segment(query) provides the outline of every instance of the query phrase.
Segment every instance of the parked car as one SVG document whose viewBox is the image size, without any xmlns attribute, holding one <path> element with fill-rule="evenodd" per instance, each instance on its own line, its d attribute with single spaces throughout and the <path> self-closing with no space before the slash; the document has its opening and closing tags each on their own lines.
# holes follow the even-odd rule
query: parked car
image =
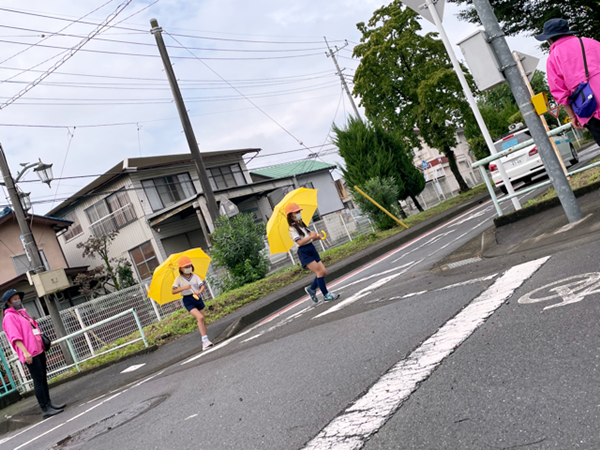
<svg viewBox="0 0 600 450">
<path fill-rule="evenodd" d="M 536 145 L 533 144 L 500 159 L 506 171 L 510 181 L 513 183 L 520 181 L 527 183 L 531 182 L 532 177 L 545 173 L 545 168 L 543 164 Z M 577 152 L 565 133 L 552 138 L 556 144 L 566 167 L 576 164 L 579 160 Z M 494 144 L 498 152 L 504 151 L 532 138 L 527 128 L 521 128 L 510 132 L 507 136 L 503 137 Z M 492 174 L 492 179 L 496 187 L 499 187 L 502 192 L 508 193 L 498 169 L 497 164 L 491 163 L 488 168 Z"/>
</svg>

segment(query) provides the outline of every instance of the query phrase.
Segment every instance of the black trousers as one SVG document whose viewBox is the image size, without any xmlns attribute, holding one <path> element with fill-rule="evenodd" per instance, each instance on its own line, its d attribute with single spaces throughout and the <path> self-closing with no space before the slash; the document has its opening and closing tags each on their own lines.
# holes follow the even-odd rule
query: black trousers
<svg viewBox="0 0 600 450">
<path fill-rule="evenodd" d="M 37 355 L 32 358 L 32 363 L 27 365 L 33 381 L 35 394 L 40 407 L 45 408 L 50 402 L 49 389 L 47 379 L 47 361 L 45 352 L 40 353 L 42 354 Z"/>
<path fill-rule="evenodd" d="M 600 120 L 594 117 L 593 117 L 586 123 L 585 127 L 589 130 L 592 135 L 592 136 L 597 144 L 600 145 Z"/>
</svg>

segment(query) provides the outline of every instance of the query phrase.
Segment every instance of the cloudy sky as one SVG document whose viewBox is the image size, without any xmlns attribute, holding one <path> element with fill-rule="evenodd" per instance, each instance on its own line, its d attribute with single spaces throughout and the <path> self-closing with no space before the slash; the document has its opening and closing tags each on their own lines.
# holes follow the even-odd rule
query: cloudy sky
<svg viewBox="0 0 600 450">
<path fill-rule="evenodd" d="M 339 62 L 350 81 L 359 62 L 351 58 L 353 46 L 361 39 L 355 23 L 369 20 L 374 10 L 386 4 L 380 0 L 306 0 L 302 1 L 274 0 L 133 0 L 106 29 L 44 80 L 13 103 L 12 99 L 60 61 L 122 4 L 123 0 L 64 0 L 44 1 L 0 0 L 0 139 L 14 176 L 22 163 L 38 160 L 54 164 L 55 180 L 51 189 L 34 181 L 34 174 L 25 175 L 21 188 L 32 195 L 35 213 L 42 214 L 125 158 L 189 152 L 149 23 L 150 18 L 158 18 L 202 152 L 242 148 L 262 148 L 262 152 L 248 164 L 251 169 L 307 158 L 311 152 L 326 162 L 341 162 L 329 140 L 332 122 L 342 125 L 353 108 L 344 95 L 331 58 L 326 58 L 325 36 L 332 46 L 342 47 L 347 39 L 349 45 L 338 52 Z M 457 8 L 448 4 L 443 22 L 453 44 L 476 29 L 456 18 Z M 511 49 L 544 58 L 533 37 L 509 38 Z M 424 31 L 436 31 L 434 26 L 423 20 Z M 3 194 L 0 205 L 8 204 Z"/>
</svg>

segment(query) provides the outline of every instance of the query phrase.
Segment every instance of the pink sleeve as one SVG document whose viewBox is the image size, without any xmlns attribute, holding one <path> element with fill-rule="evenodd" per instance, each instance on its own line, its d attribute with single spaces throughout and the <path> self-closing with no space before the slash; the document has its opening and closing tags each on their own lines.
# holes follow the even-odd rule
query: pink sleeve
<svg viewBox="0 0 600 450">
<path fill-rule="evenodd" d="M 24 339 L 21 328 L 19 325 L 17 318 L 10 316 L 4 318 L 3 327 L 6 335 L 10 344 L 13 345 L 15 341 L 19 340 L 23 341 Z"/>
<path fill-rule="evenodd" d="M 564 77 L 559 68 L 556 60 L 552 54 L 548 57 L 547 64 L 547 72 L 548 84 L 553 97 L 558 104 L 567 105 L 569 104 L 568 98 L 571 93 L 567 88 L 564 81 Z"/>
</svg>

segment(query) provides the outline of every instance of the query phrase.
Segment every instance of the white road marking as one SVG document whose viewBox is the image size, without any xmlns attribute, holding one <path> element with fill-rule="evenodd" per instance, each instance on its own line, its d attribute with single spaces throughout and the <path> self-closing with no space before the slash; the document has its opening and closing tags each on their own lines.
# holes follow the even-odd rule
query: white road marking
<svg viewBox="0 0 600 450">
<path fill-rule="evenodd" d="M 315 308 L 318 305 L 311 305 L 285 318 L 276 324 L 269 328 L 261 331 L 255 335 L 246 339 L 241 342 L 248 342 L 257 338 L 278 328 L 283 326 L 300 317 L 305 313 Z"/>
<path fill-rule="evenodd" d="M 127 368 L 120 373 L 125 373 L 132 372 L 144 366 L 147 363 L 143 363 L 141 364 L 133 365 Z"/>
<path fill-rule="evenodd" d="M 184 420 L 184 421 L 188 421 L 187 420 L 198 416 L 198 414 L 194 414 L 192 415 L 191 415 L 185 419 Z"/>
<path fill-rule="evenodd" d="M 421 262 L 422 260 L 412 263 L 399 272 L 397 273 L 381 279 L 362 289 L 347 299 L 338 303 L 334 306 L 314 317 L 312 320 L 316 319 L 340 310 L 354 303 L 364 297 L 371 294 L 375 290 L 408 271 L 413 266 Z"/>
<path fill-rule="evenodd" d="M 463 286 L 489 280 L 495 278 L 498 274 L 496 273 L 489 276 L 473 279 L 458 283 L 443 287 L 436 290 L 437 291 L 442 291 L 450 289 L 457 287 Z"/>
<path fill-rule="evenodd" d="M 548 284 L 532 291 L 519 299 L 517 303 L 524 304 L 531 304 L 546 301 L 557 298 L 562 298 L 562 302 L 545 307 L 543 310 L 551 309 L 569 304 L 580 302 L 588 295 L 600 293 L 600 272 L 592 272 L 573 276 Z M 534 294 L 546 291 L 549 293 L 555 293 L 548 296 L 537 298 L 533 298 Z"/>
<path fill-rule="evenodd" d="M 71 418 L 49 430 L 41 434 L 13 449 L 14 450 L 18 450 L 33 442 L 46 435 L 75 420 L 91 411 L 115 398 L 131 389 L 147 382 L 163 373 L 164 370 L 134 385 L 133 387 L 125 389 L 118 393 L 91 407 L 79 414 Z M 41 424 L 48 420 L 60 418 L 59 416 L 54 416 L 49 418 L 10 437 L 0 441 L 0 444 L 5 443 Z"/>
<path fill-rule="evenodd" d="M 357 450 L 362 448 L 367 439 L 380 428 L 431 372 L 466 339 L 529 278 L 551 257 L 546 257 L 511 268 L 490 287 L 476 298 L 453 318 L 446 323 L 407 358 L 398 363 L 372 386 L 367 393 L 360 398 L 350 407 L 326 426 L 318 435 L 305 446 L 305 450 L 319 450 L 332 449 Z"/>
<path fill-rule="evenodd" d="M 370 279 L 379 277 L 388 273 L 394 272 L 403 268 L 411 264 L 412 264 L 412 262 L 407 264 L 395 267 L 395 268 L 385 271 L 376 273 L 376 274 L 361 279 L 350 283 L 344 286 L 340 287 L 337 288 L 336 291 L 340 291 L 350 286 L 364 282 Z"/>
<path fill-rule="evenodd" d="M 409 294 L 403 295 L 405 296 L 397 297 L 393 297 L 394 299 L 398 299 L 398 298 L 402 299 L 409 298 L 413 296 L 417 296 L 429 292 L 426 290 L 422 291 Z"/>
</svg>

